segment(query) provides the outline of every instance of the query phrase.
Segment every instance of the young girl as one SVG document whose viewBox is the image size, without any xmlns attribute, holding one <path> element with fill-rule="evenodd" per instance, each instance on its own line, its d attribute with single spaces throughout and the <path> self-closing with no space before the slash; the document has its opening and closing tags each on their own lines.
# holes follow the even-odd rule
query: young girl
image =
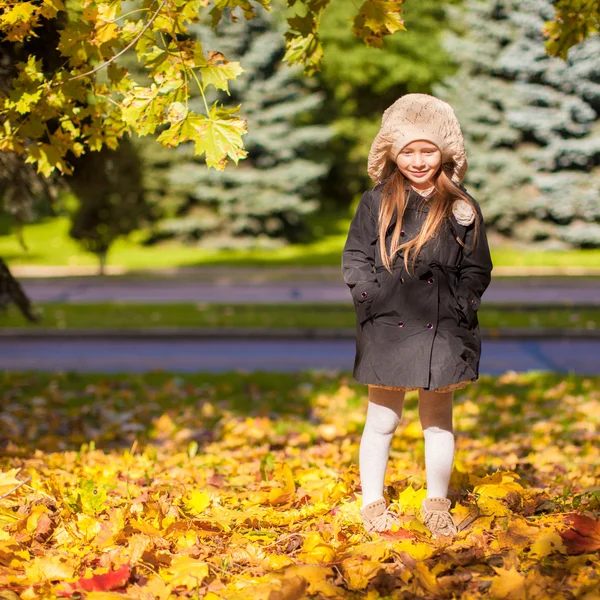
<svg viewBox="0 0 600 600">
<path fill-rule="evenodd" d="M 419 390 L 419 415 L 424 434 L 427 495 L 422 504 L 423 521 L 434 536 L 456 534 L 447 493 L 454 460 L 454 441 L 452 417 L 453 392 L 478 378 L 480 339 L 477 313 L 482 295 L 491 281 L 492 264 L 480 207 L 460 183 L 468 167 L 461 130 L 451 106 L 427 94 L 407 94 L 383 112 L 382 126 L 371 147 L 367 170 L 375 186 L 363 194 L 350 227 L 342 258 L 342 272 L 353 298 L 357 316 L 357 333 L 354 378 L 368 385 L 368 408 L 359 456 L 362 497 L 361 515 L 367 532 L 384 531 L 399 521 L 383 498 L 383 487 L 392 437 L 401 418 L 406 390 Z"/>
</svg>

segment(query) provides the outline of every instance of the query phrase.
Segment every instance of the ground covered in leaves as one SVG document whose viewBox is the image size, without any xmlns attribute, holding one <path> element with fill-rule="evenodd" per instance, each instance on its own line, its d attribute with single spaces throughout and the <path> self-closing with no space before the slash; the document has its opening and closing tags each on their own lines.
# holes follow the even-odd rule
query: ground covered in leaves
<svg viewBox="0 0 600 600">
<path fill-rule="evenodd" d="M 359 516 L 361 492 L 358 471 L 358 447 L 366 411 L 366 390 L 343 373 L 315 372 L 289 375 L 260 374 L 107 376 L 3 374 L 0 420 L 0 599 L 5 600 L 48 598 L 131 599 L 206 598 L 269 600 L 359 598 L 581 598 L 587 600 L 600 598 L 600 448 L 600 379 L 535 373 L 484 378 L 455 394 L 455 467 L 451 481 L 452 513 L 460 531 L 457 539 L 433 539 L 420 522 L 420 504 L 426 492 L 422 432 L 417 416 L 417 393 L 407 394 L 404 415 L 392 445 L 385 493 L 402 515 L 402 527 L 383 536 L 365 534 Z"/>
</svg>

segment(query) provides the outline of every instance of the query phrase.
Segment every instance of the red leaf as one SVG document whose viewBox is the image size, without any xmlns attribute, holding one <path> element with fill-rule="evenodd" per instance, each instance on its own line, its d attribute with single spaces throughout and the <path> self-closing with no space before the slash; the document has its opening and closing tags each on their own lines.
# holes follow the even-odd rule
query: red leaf
<svg viewBox="0 0 600 600">
<path fill-rule="evenodd" d="M 569 554 L 575 554 L 600 550 L 600 521 L 581 514 L 576 514 L 567 516 L 566 521 L 571 525 L 571 529 L 561 532 L 560 534 L 564 544 Z"/>
<path fill-rule="evenodd" d="M 64 592 L 69 597 L 76 592 L 85 591 L 89 592 L 96 591 L 109 591 L 124 587 L 127 583 L 131 574 L 131 568 L 127 564 L 114 571 L 103 574 L 94 575 L 88 578 L 80 578 L 77 582 L 71 583 L 63 583 Z"/>
<path fill-rule="evenodd" d="M 388 540 L 407 539 L 412 539 L 416 537 L 414 533 L 408 530 L 401 528 L 394 532 L 390 530 L 391 531 L 380 532 L 378 535 L 383 538 Z"/>
</svg>

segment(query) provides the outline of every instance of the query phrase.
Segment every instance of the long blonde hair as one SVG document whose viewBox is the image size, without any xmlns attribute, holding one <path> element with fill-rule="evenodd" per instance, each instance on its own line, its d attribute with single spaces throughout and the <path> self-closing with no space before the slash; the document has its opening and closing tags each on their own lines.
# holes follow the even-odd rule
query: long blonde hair
<svg viewBox="0 0 600 600">
<path fill-rule="evenodd" d="M 429 200 L 430 208 L 427 216 L 417 236 L 406 242 L 400 243 L 403 218 L 408 198 L 405 193 L 405 179 L 397 166 L 383 187 L 378 223 L 379 244 L 383 265 L 391 273 L 395 255 L 399 252 L 404 251 L 404 266 L 410 272 L 408 264 L 410 254 L 413 270 L 417 258 L 424 245 L 431 239 L 436 237 L 442 228 L 445 218 L 452 214 L 452 206 L 455 200 L 463 200 L 471 206 L 476 215 L 473 248 L 477 243 L 480 227 L 478 214 L 473 203 L 467 194 L 454 183 L 441 167 L 433 181 L 435 189 Z M 386 246 L 386 235 L 395 211 L 397 216 L 392 236 L 389 253 Z M 465 247 L 461 239 L 457 237 L 458 242 Z"/>
</svg>

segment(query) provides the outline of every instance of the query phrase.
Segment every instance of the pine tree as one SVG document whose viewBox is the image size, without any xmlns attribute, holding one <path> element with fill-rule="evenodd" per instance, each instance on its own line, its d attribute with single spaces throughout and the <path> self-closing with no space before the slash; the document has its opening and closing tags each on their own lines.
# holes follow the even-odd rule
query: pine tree
<svg viewBox="0 0 600 600">
<path fill-rule="evenodd" d="M 465 183 L 481 204 L 489 226 L 504 235 L 524 243 L 534 243 L 544 248 L 599 247 L 600 241 L 600 38 L 596 36 L 571 49 L 567 61 L 547 56 L 541 31 L 545 22 L 553 19 L 553 6 L 549 0 L 495 0 L 488 2 L 468 0 L 462 10 L 457 11 L 456 19 L 465 23 L 464 37 L 449 35 L 445 44 L 462 66 L 458 73 L 433 90 L 454 107 L 465 134 L 469 165 Z"/>
<path fill-rule="evenodd" d="M 318 150 L 332 136 L 328 127 L 306 125 L 306 115 L 319 110 L 324 96 L 313 89 L 317 82 L 306 79 L 298 68 L 291 68 L 282 60 L 285 50 L 280 21 L 262 9 L 258 17 L 249 22 L 243 19 L 232 22 L 223 20 L 216 33 L 200 24 L 193 29 L 206 51 L 217 48 L 231 60 L 240 60 L 245 70 L 230 86 L 229 106 L 242 105 L 240 114 L 248 120 L 249 133 L 244 138 L 244 146 L 249 151 L 246 159 L 222 172 L 207 169 L 203 160 L 194 157 L 191 148 L 184 146 L 166 154 L 148 146 L 142 150 L 147 170 L 155 172 L 148 184 L 156 195 L 162 195 L 163 218 L 153 230 L 153 240 L 172 236 L 190 242 L 199 240 L 204 247 L 221 248 L 258 246 L 273 247 L 300 239 L 304 233 L 303 217 L 318 208 L 319 180 L 328 171 L 330 159 Z M 196 96 L 190 105 L 202 103 L 202 99 Z M 209 106 L 213 98 L 207 96 Z"/>
</svg>

